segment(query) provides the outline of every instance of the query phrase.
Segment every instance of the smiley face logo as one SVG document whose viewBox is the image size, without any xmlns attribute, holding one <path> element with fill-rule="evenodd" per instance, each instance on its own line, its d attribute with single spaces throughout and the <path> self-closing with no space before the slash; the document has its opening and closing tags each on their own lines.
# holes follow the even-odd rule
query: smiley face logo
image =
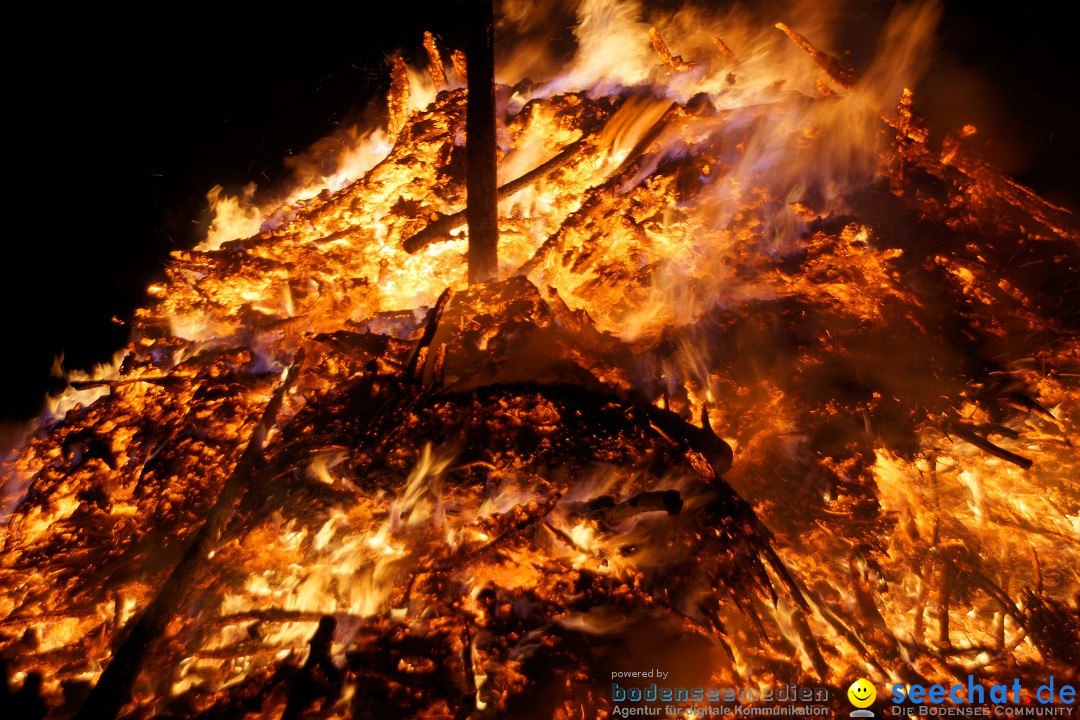
<svg viewBox="0 0 1080 720">
<path fill-rule="evenodd" d="M 866 708 L 873 704 L 876 698 L 876 691 L 871 682 L 866 679 L 858 679 L 849 686 L 847 693 L 850 703 L 857 708 Z"/>
</svg>

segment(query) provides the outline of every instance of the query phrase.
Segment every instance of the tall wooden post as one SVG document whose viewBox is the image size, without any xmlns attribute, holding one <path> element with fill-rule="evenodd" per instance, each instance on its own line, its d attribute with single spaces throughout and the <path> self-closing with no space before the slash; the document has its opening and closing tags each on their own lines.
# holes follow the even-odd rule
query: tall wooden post
<svg viewBox="0 0 1080 720">
<path fill-rule="evenodd" d="M 466 216 L 469 240 L 468 255 L 469 283 L 483 282 L 498 278 L 498 223 L 495 102 L 494 87 L 493 17 L 493 0 L 464 0 L 467 29 L 467 82 L 468 86 L 466 124 L 466 181 L 467 201 Z"/>
</svg>

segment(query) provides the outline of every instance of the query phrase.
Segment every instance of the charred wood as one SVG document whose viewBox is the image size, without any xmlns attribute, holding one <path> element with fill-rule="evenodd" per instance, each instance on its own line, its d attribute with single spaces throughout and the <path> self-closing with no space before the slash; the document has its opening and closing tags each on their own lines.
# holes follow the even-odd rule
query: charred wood
<svg viewBox="0 0 1080 720">
<path fill-rule="evenodd" d="M 425 30 L 423 44 L 429 59 L 428 70 L 436 90 L 442 89 L 447 84 L 447 80 L 442 59 L 434 37 L 431 32 Z"/>
<path fill-rule="evenodd" d="M 129 700 L 132 687 L 146 658 L 186 596 L 191 585 L 232 513 L 235 504 L 245 492 L 248 481 L 258 466 L 265 443 L 290 382 L 291 372 L 279 385 L 267 404 L 262 416 L 246 447 L 199 530 L 192 538 L 182 556 L 148 606 L 130 621 L 122 633 L 122 639 L 111 660 L 76 716 L 77 720 L 113 720 Z"/>
<path fill-rule="evenodd" d="M 1000 447 L 991 442 L 977 432 L 975 428 L 961 423 L 954 423 L 948 428 L 960 438 L 989 454 L 1016 465 L 1026 470 L 1033 466 L 1033 461 L 1027 458 Z"/>
<path fill-rule="evenodd" d="M 389 117 L 388 122 L 388 130 L 391 137 L 396 136 L 404 126 L 408 117 L 409 107 L 409 86 L 407 74 L 407 66 L 402 58 L 396 57 L 392 62 L 391 83 L 387 101 Z"/>
<path fill-rule="evenodd" d="M 330 653 L 336 622 L 332 616 L 324 616 L 319 622 L 318 627 L 309 642 L 309 652 L 304 664 L 290 684 L 288 700 L 282 715 L 282 720 L 299 720 L 305 711 L 320 699 L 329 702 L 340 696 L 343 672 L 333 664 Z"/>
<path fill-rule="evenodd" d="M 498 231 L 496 119 L 495 115 L 493 9 L 492 0 L 467 0 L 465 6 L 467 13 L 468 64 L 467 70 L 468 92 L 466 115 L 466 176 L 467 198 L 466 217 L 469 230 L 468 269 L 470 283 L 478 283 L 496 279 L 498 275 Z"/>
<path fill-rule="evenodd" d="M 780 22 L 774 26 L 786 35 L 811 57 L 818 66 L 835 82 L 845 88 L 851 88 L 859 79 L 859 75 L 854 69 L 836 58 L 815 48 L 807 39 L 784 23 Z"/>
</svg>

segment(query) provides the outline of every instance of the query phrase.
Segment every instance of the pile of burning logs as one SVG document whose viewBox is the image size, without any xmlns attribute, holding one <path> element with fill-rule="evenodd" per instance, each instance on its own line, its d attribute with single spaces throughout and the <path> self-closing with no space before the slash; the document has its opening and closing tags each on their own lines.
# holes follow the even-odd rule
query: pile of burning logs
<svg viewBox="0 0 1080 720">
<path fill-rule="evenodd" d="M 861 82 L 855 72 L 783 24 L 779 28 L 810 56 L 815 96 L 769 87 L 770 103 L 730 107 L 721 91 L 658 99 L 653 87 L 512 97 L 525 88 L 493 88 L 508 153 L 544 146 L 531 168 L 489 190 L 500 258 L 465 251 L 458 229 L 477 235 L 459 135 L 467 123 L 465 90 L 445 87 L 428 109 L 409 110 L 404 65 L 395 68 L 389 123 L 397 141 L 385 159 L 347 188 L 296 204 L 255 236 L 176 255 L 113 375 L 73 382 L 64 406 L 5 463 L 7 518 L 3 537 L 0 648 L 19 689 L 0 682 L 0 703 L 32 717 L 111 717 L 578 717 L 609 713 L 611 671 L 651 664 L 669 667 L 686 686 L 803 681 L 834 688 L 867 669 L 909 680 L 948 677 L 965 668 L 986 676 L 1074 675 L 1080 651 L 1075 572 L 1079 461 L 1073 445 L 1079 408 L 1078 229 L 1069 215 L 980 163 L 954 135 L 933 151 L 907 92 L 878 128 L 887 137 L 876 176 L 836 197 L 809 186 L 801 197 L 776 196 L 767 181 L 732 183 L 761 130 L 780 117 L 802 123 Z M 698 72 L 654 30 L 648 36 L 667 75 Z M 718 38 L 724 87 L 738 87 L 749 68 Z M 439 48 L 426 37 L 434 84 L 447 83 Z M 482 72 L 454 54 L 456 75 Z M 819 136 L 799 130 L 797 149 Z"/>
</svg>

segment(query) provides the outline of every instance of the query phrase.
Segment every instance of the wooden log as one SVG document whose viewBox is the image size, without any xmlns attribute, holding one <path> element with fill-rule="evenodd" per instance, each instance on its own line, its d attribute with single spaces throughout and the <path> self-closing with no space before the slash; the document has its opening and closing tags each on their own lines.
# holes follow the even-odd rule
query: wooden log
<svg viewBox="0 0 1080 720">
<path fill-rule="evenodd" d="M 554 157 L 519 177 L 497 188 L 495 197 L 500 201 L 507 198 L 536 181 L 567 164 L 588 143 L 583 139 L 568 146 Z M 441 215 L 422 230 L 403 242 L 403 248 L 410 253 L 415 253 L 432 243 L 442 240 L 449 240 L 449 234 L 466 223 L 466 209 L 446 215 Z"/>
<path fill-rule="evenodd" d="M 651 43 L 655 51 L 663 64 L 673 71 L 682 71 L 687 69 L 691 66 L 680 56 L 673 55 L 659 32 L 655 27 L 651 27 L 648 32 Z"/>
<path fill-rule="evenodd" d="M 443 313 L 452 295 L 452 288 L 446 288 L 440 295 L 435 304 L 429 311 L 425 323 L 422 335 L 407 365 L 406 376 L 419 383 L 424 373 L 428 351 L 433 340 Z"/>
<path fill-rule="evenodd" d="M 455 49 L 451 54 L 451 61 L 456 75 L 457 75 L 460 82 L 465 82 L 467 75 L 467 65 L 465 55 L 460 49 Z"/>
<path fill-rule="evenodd" d="M 437 46 L 434 37 L 431 32 L 425 31 L 424 35 L 423 44 L 429 59 L 428 70 L 436 90 L 439 90 L 447 85 L 447 80 L 443 63 Z"/>
<path fill-rule="evenodd" d="M 953 423 L 949 429 L 961 439 L 990 454 L 1001 459 L 1014 464 L 1026 470 L 1033 466 L 1033 461 L 996 445 L 987 440 L 970 427 L 959 423 Z"/>
<path fill-rule="evenodd" d="M 719 36 L 714 36 L 713 39 L 716 46 L 722 55 L 733 65 L 738 66 L 739 62 L 733 51 L 729 47 Z"/>
<path fill-rule="evenodd" d="M 147 657 L 182 603 L 232 513 L 234 506 L 244 493 L 252 476 L 256 473 L 265 443 L 286 392 L 291 385 L 303 357 L 299 353 L 288 373 L 274 392 L 235 467 L 223 485 L 215 503 L 210 509 L 203 524 L 191 539 L 182 556 L 147 607 L 127 623 L 122 634 L 122 639 L 112 658 L 76 715 L 74 720 L 114 720 L 130 698 L 132 687 Z"/>
<path fill-rule="evenodd" d="M 494 80 L 493 19 L 493 0 L 466 0 L 468 57 L 467 73 L 468 89 L 466 116 L 466 189 L 467 199 L 466 216 L 469 233 L 468 263 L 470 284 L 498 279 L 497 159 Z"/>
</svg>

